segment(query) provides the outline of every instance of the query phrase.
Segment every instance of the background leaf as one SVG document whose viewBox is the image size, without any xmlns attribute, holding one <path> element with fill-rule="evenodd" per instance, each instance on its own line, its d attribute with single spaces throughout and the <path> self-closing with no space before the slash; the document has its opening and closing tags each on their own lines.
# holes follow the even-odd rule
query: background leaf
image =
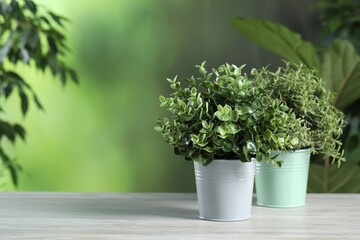
<svg viewBox="0 0 360 240">
<path fill-rule="evenodd" d="M 249 19 L 233 18 L 231 21 L 237 30 L 256 43 L 260 46 L 281 56 L 292 62 L 301 62 L 307 65 L 318 69 L 319 65 L 319 60 L 314 46 L 309 42 L 302 39 L 300 35 L 279 24 L 270 21 L 259 19 Z"/>
<path fill-rule="evenodd" d="M 324 53 L 324 57 L 322 65 L 322 76 L 326 83 L 328 88 L 332 91 L 336 93 L 334 104 L 337 108 L 343 109 L 360 98 L 360 57 L 356 52 L 352 44 L 345 40 L 335 40 L 327 49 Z"/>
<path fill-rule="evenodd" d="M 335 165 L 333 165 L 326 167 L 316 164 L 311 164 L 310 166 L 309 177 L 308 192 L 326 193 L 360 193 L 360 165 L 355 163 L 345 163 L 339 168 Z"/>
</svg>

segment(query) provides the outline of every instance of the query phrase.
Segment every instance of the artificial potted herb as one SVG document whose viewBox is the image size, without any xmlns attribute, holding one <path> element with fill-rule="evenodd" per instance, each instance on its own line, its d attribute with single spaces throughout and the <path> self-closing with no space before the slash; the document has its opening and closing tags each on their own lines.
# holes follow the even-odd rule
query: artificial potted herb
<svg viewBox="0 0 360 240">
<path fill-rule="evenodd" d="M 285 141 L 286 136 L 290 136 L 294 132 L 302 132 L 307 130 L 280 98 L 272 99 L 270 95 L 266 90 L 267 86 L 259 81 L 253 81 L 252 76 L 242 72 L 244 65 L 240 67 L 233 65 L 225 64 L 209 72 L 205 69 L 205 62 L 197 66 L 201 76 L 197 78 L 192 77 L 181 82 L 176 79 L 167 79 L 174 91 L 169 98 L 160 95 L 161 107 L 167 108 L 171 115 L 171 119 L 165 118 L 157 121 L 155 130 L 161 133 L 165 141 L 173 147 L 176 155 L 184 156 L 186 160 L 193 160 L 195 169 L 196 183 L 200 218 L 210 220 L 227 221 L 250 219 L 252 198 L 255 158 L 259 161 L 265 160 L 278 164 L 282 163 L 269 157 L 272 149 L 291 149 L 297 142 L 297 137 Z M 252 75 L 257 72 L 252 70 Z"/>
<path fill-rule="evenodd" d="M 332 105 L 333 99 L 333 94 L 325 88 L 322 80 L 319 76 L 316 70 L 310 69 L 302 64 L 296 64 L 285 62 L 285 67 L 280 67 L 274 72 L 264 68 L 258 71 L 254 72 L 254 80 L 267 86 L 265 89 L 268 95 L 275 101 L 282 101 L 296 117 L 303 127 L 300 131 L 295 130 L 285 137 L 284 141 L 292 141 L 292 147 L 285 149 L 273 149 L 271 156 L 276 156 L 277 160 L 282 161 L 282 165 L 281 169 L 268 162 L 257 162 L 255 180 L 256 184 L 257 204 L 270 207 L 296 207 L 305 205 L 310 153 L 320 154 L 327 158 L 331 158 L 333 163 L 336 162 L 339 164 L 344 160 L 340 138 L 342 134 L 342 128 L 344 124 L 344 114 Z M 270 130 L 265 134 L 271 136 L 273 130 Z"/>
</svg>

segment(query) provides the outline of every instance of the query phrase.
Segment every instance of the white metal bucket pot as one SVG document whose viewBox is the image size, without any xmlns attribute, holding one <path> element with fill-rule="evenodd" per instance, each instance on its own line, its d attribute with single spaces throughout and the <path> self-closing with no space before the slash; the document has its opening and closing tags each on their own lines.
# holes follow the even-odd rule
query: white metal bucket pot
<svg viewBox="0 0 360 240">
<path fill-rule="evenodd" d="M 217 221 L 236 221 L 249 219 L 251 216 L 251 211 L 253 190 L 255 166 L 255 161 L 245 163 L 238 160 L 214 160 L 209 165 L 205 166 L 198 162 L 194 161 L 196 184 L 199 213 L 199 217 L 202 219 Z"/>
</svg>

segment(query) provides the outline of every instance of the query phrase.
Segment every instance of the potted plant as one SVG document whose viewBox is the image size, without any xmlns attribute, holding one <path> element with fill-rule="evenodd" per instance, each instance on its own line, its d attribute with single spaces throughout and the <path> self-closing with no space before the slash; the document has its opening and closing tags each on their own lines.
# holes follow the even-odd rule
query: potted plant
<svg viewBox="0 0 360 240">
<path fill-rule="evenodd" d="M 199 208 L 199 215 L 202 219 L 226 221 L 250 219 L 252 197 L 255 159 L 259 161 L 265 160 L 281 166 L 281 161 L 276 161 L 274 156 L 270 156 L 271 150 L 283 149 L 290 149 L 298 144 L 298 136 L 291 139 L 287 136 L 294 136 L 293 132 L 303 132 L 308 129 L 296 118 L 295 113 L 289 110 L 285 102 L 279 98 L 271 99 L 265 83 L 258 81 L 254 81 L 252 76 L 242 72 L 243 66 L 225 64 L 209 72 L 205 67 L 205 61 L 201 65 L 197 65 L 201 76 L 197 78 L 191 77 L 180 82 L 177 78 L 167 79 L 173 91 L 170 97 L 160 96 L 160 106 L 165 108 L 171 113 L 171 119 L 166 118 L 158 119 L 155 128 L 174 149 L 175 154 L 183 156 L 187 160 L 193 160 L 195 169 L 196 184 Z M 252 74 L 257 73 L 253 69 Z"/>
<path fill-rule="evenodd" d="M 266 92 L 273 99 L 277 101 L 283 102 L 296 117 L 303 127 L 300 132 L 296 130 L 289 132 L 291 135 L 286 136 L 285 141 L 292 141 L 292 146 L 287 149 L 273 149 L 271 156 L 277 155 L 276 159 L 282 162 L 282 170 L 268 162 L 258 162 L 256 166 L 256 174 L 255 178 L 257 197 L 257 204 L 270 207 L 295 207 L 305 205 L 310 153 L 320 154 L 327 158 L 332 158 L 332 163 L 337 162 L 339 165 L 344 159 L 340 138 L 342 134 L 342 128 L 344 124 L 344 114 L 332 105 L 333 99 L 333 94 L 325 88 L 322 80 L 319 76 L 316 70 L 312 70 L 302 64 L 294 64 L 289 62 L 285 62 L 285 67 L 280 67 L 274 72 L 264 68 L 258 71 L 254 72 L 254 80 L 266 85 Z"/>
</svg>

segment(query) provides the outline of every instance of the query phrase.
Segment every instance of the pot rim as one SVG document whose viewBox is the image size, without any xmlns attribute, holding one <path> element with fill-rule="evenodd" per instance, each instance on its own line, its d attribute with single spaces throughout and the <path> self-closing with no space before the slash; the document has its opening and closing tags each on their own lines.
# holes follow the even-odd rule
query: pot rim
<svg viewBox="0 0 360 240">
<path fill-rule="evenodd" d="M 246 162 L 239 160 L 241 159 L 214 159 L 212 160 L 218 162 L 220 161 L 224 161 L 222 162 L 229 161 L 239 161 L 243 163 L 250 163 L 256 160 L 254 159 L 256 158 L 251 158 L 251 161 L 244 161 Z M 202 163 L 194 160 L 193 160 L 193 162 L 195 162 Z"/>
<path fill-rule="evenodd" d="M 277 153 L 295 153 L 310 152 L 311 154 L 311 148 L 305 148 L 303 149 L 293 150 L 285 151 L 273 150 L 270 152 Z"/>
</svg>

